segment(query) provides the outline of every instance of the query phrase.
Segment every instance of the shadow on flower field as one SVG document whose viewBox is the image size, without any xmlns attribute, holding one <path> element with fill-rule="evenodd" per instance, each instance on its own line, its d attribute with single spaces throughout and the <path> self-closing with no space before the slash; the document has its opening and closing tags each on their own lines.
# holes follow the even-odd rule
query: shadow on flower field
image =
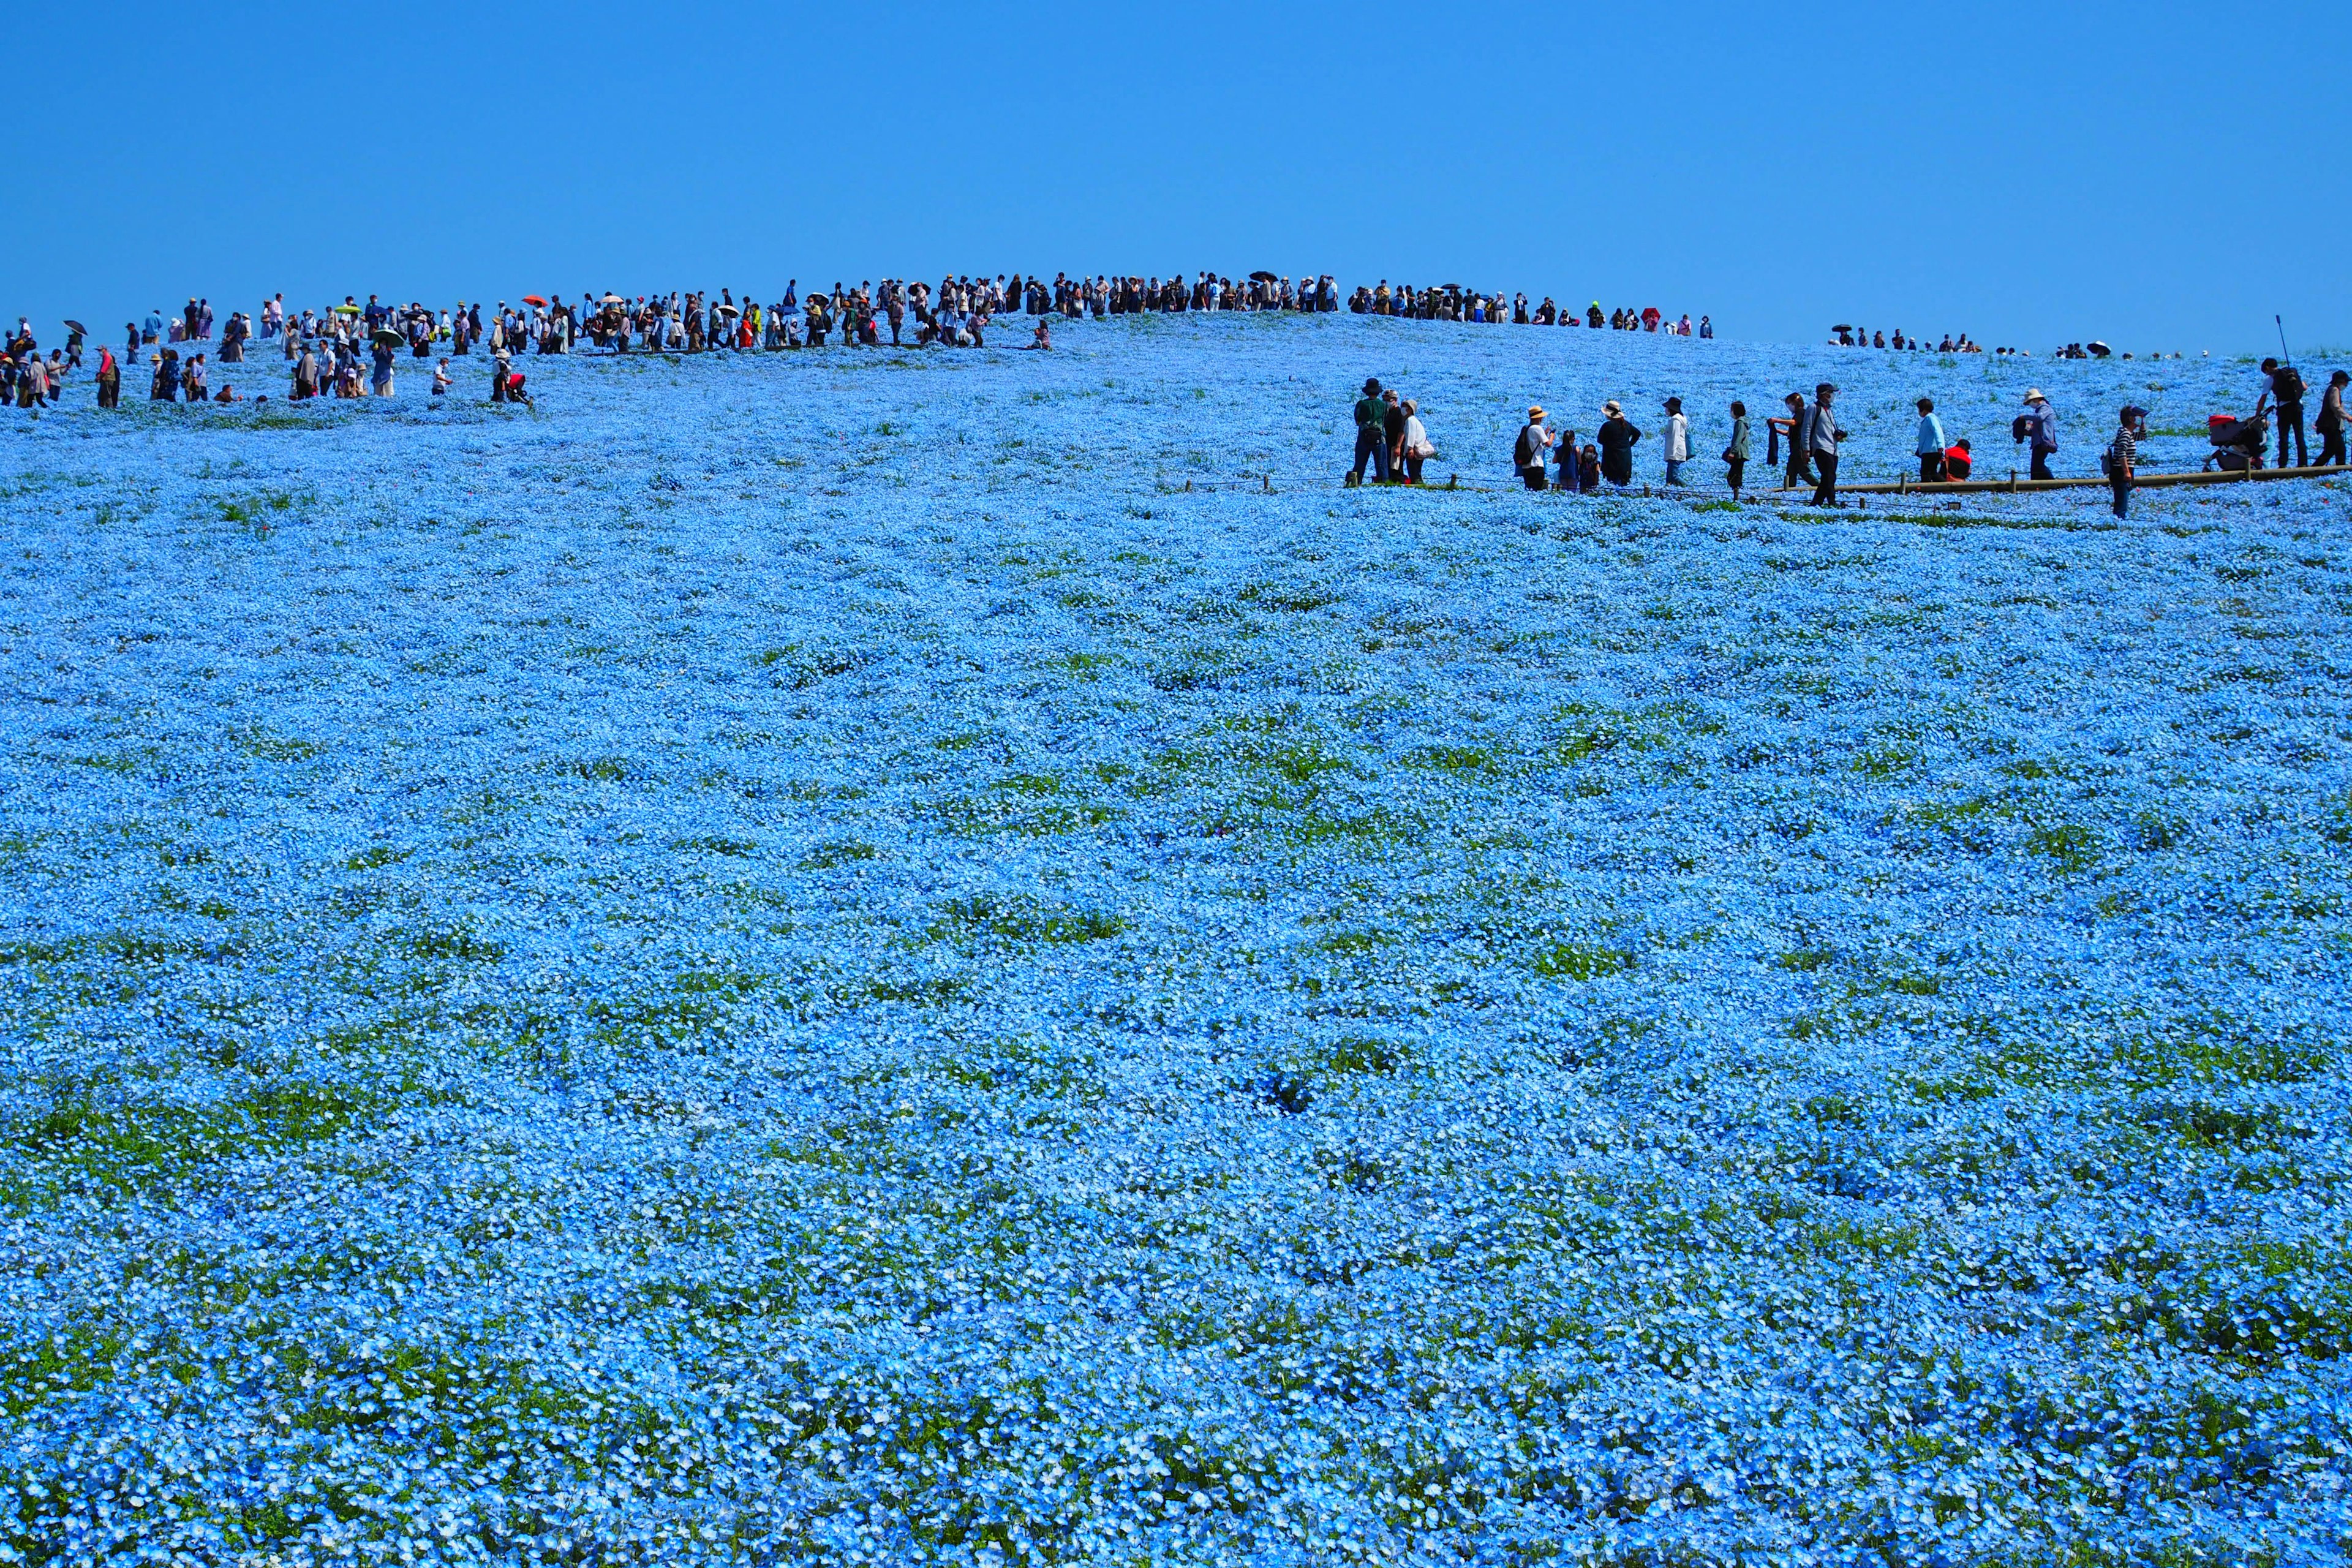
<svg viewBox="0 0 2352 1568">
<path fill-rule="evenodd" d="M 1507 487 L 1515 410 L 1683 398 L 1702 414 L 1837 377 L 1862 478 L 1900 469 L 1912 396 L 2005 427 L 2017 365 L 1366 319 L 1076 323 L 1055 354 L 805 354 L 533 363 L 538 406 L 64 410 L 6 426 L 0 962 L 10 1066 L 0 1111 L 6 1548 L 34 1563 L 119 1561 L 143 1546 L 205 1562 L 1254 1563 L 2321 1563 L 2344 1554 L 2352 1273 L 2347 1221 L 2347 486 L 2151 492 L 2116 526 L 2096 491 L 1812 513 L 1778 499 L 1528 496 Z M 2083 448 L 2127 395 L 2181 429 L 2242 399 L 2245 366 L 2037 365 Z M 1349 392 L 1369 373 L 1416 395 L 1463 489 L 1341 489 Z"/>
</svg>

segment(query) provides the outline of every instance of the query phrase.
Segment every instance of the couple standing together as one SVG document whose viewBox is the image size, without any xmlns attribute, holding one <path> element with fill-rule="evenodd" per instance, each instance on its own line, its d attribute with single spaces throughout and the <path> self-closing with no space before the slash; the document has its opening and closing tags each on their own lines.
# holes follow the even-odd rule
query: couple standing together
<svg viewBox="0 0 2352 1568">
<path fill-rule="evenodd" d="M 1369 459 L 1375 483 L 1421 484 L 1423 461 L 1436 454 L 1412 399 L 1402 399 L 1394 388 L 1383 389 L 1377 378 L 1368 378 L 1354 408 L 1356 442 L 1349 484 L 1361 484 Z"/>
</svg>

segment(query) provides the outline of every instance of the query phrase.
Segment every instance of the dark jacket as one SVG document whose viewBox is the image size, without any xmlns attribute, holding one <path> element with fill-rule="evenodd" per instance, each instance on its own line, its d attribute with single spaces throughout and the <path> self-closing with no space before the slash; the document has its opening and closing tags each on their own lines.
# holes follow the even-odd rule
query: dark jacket
<svg viewBox="0 0 2352 1568">
<path fill-rule="evenodd" d="M 1603 476 L 1612 482 L 1621 485 L 1630 483 L 1632 471 L 1631 449 L 1643 437 L 1643 433 L 1619 414 L 1604 421 L 1596 435 L 1601 447 L 1601 464 Z"/>
</svg>

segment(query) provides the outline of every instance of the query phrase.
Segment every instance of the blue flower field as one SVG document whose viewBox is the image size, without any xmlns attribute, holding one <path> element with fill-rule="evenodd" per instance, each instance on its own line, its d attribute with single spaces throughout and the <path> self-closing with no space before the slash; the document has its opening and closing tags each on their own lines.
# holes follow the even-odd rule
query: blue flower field
<svg viewBox="0 0 2352 1568">
<path fill-rule="evenodd" d="M 1623 398 L 1654 485 L 1662 397 L 1685 398 L 1704 486 L 1738 395 L 1760 423 L 1787 390 L 1839 381 L 1851 482 L 1904 470 L 1919 394 L 2002 475 L 2021 392 L 2048 389 L 2083 475 L 2127 397 L 2151 407 L 2150 467 L 2196 467 L 2208 413 L 2252 409 L 2253 367 L 2215 361 L 2053 363 L 1355 318 L 1227 315 L 1069 323 L 1051 353 L 848 352 L 527 361 L 536 408 L 488 405 L 486 360 L 436 408 L 407 359 L 393 402 L 121 409 L 5 413 L 0 1105 L 0 1558 L 30 1563 L 1459 1564 L 2314 1564 L 2352 1552 L 2352 1095 L 2344 1040 L 2352 898 L 2352 483 L 2155 490 L 2118 526 L 2101 489 L 1802 509 L 1790 497 L 1528 495 L 1508 470 L 1509 439 L 1529 401 L 1588 437 L 1604 397 Z M 1417 397 L 1455 490 L 1343 489 L 1356 386 L 1371 374 Z M 276 360 L 222 371 L 277 395 Z"/>
</svg>

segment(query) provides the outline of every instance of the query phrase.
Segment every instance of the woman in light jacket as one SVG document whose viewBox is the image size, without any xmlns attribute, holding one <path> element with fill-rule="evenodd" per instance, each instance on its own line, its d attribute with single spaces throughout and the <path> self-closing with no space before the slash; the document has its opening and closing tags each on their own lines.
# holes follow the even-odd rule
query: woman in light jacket
<svg viewBox="0 0 2352 1568">
<path fill-rule="evenodd" d="M 1404 483 L 1418 485 L 1422 482 L 1423 465 L 1426 458 L 1435 455 L 1435 450 L 1418 415 L 1416 400 L 1407 399 L 1402 404 L 1405 420 L 1400 442 L 1400 448 L 1405 473 Z"/>
<path fill-rule="evenodd" d="M 1664 434 L 1664 442 L 1665 484 L 1681 486 L 1680 469 L 1689 457 L 1688 422 L 1683 412 L 1680 397 L 1668 397 L 1664 404 L 1666 417 Z"/>
</svg>

